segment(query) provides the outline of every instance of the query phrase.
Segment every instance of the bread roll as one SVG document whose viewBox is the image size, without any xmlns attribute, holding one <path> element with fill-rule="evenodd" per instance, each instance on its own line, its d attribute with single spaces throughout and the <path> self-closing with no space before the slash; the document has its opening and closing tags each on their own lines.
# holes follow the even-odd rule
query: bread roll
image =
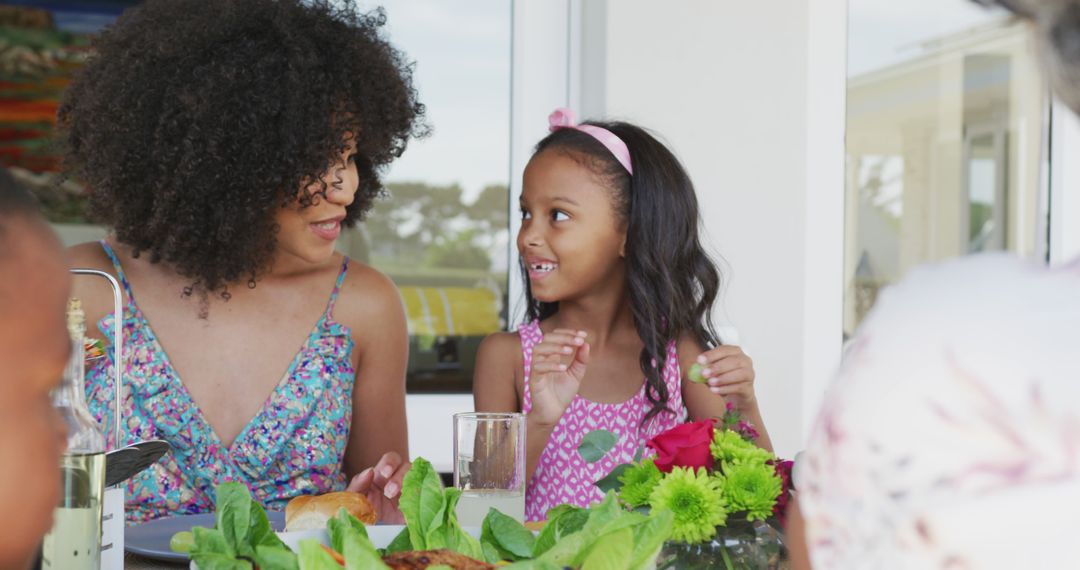
<svg viewBox="0 0 1080 570">
<path fill-rule="evenodd" d="M 325 529 L 327 520 L 337 515 L 339 509 L 344 507 L 348 512 L 366 525 L 374 524 L 377 519 L 377 514 L 373 506 L 363 494 L 351 492 L 334 492 L 322 495 L 305 495 L 296 497 L 289 501 L 285 509 L 286 531 Z"/>
</svg>

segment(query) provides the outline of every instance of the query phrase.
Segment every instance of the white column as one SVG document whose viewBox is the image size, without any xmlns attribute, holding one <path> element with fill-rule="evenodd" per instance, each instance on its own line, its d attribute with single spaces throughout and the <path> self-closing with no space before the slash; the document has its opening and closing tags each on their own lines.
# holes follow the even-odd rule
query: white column
<svg viewBox="0 0 1080 570">
<path fill-rule="evenodd" d="M 802 424 L 799 443 L 804 442 L 840 360 L 843 327 L 845 199 L 846 56 L 847 50 L 847 4 L 845 0 L 813 0 L 807 9 L 806 180 L 804 263 L 805 284 L 803 301 Z"/>
<path fill-rule="evenodd" d="M 1054 100 L 1052 110 L 1050 178 L 1050 265 L 1059 265 L 1080 257 L 1080 123 L 1075 114 L 1059 101 Z"/>
</svg>

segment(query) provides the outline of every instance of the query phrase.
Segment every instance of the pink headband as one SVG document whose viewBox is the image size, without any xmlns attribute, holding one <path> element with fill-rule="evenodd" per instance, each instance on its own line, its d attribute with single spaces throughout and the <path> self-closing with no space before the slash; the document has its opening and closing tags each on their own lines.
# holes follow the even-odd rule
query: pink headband
<svg viewBox="0 0 1080 570">
<path fill-rule="evenodd" d="M 591 125 L 581 125 L 575 124 L 575 118 L 572 110 L 565 108 L 558 108 L 549 115 L 549 131 L 553 132 L 559 129 L 568 128 L 583 132 L 591 136 L 607 148 L 620 164 L 632 175 L 633 171 L 628 147 L 620 138 L 608 130 L 603 128 Z"/>
</svg>

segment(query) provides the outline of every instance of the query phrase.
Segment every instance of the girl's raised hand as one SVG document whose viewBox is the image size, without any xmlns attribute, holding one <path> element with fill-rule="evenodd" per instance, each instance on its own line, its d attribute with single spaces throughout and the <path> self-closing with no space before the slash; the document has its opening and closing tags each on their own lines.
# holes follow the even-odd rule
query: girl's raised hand
<svg viewBox="0 0 1080 570">
<path fill-rule="evenodd" d="M 734 404 L 737 409 L 746 410 L 756 405 L 756 397 L 753 384 L 755 377 L 752 359 L 744 353 L 740 347 L 732 345 L 720 345 L 698 356 L 696 362 L 703 366 L 701 373 L 713 393 L 720 395 Z"/>
<path fill-rule="evenodd" d="M 585 332 L 566 329 L 557 329 L 545 335 L 543 341 L 533 348 L 529 387 L 532 404 L 530 419 L 540 425 L 549 426 L 555 425 L 577 394 L 584 377 L 589 356 L 589 347 Z"/>
</svg>

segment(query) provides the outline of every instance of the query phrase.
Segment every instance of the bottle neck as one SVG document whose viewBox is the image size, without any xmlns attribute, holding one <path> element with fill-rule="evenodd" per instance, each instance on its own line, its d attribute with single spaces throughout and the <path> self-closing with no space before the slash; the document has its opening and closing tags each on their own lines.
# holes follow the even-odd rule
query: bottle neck
<svg viewBox="0 0 1080 570">
<path fill-rule="evenodd" d="M 55 390 L 53 398 L 54 405 L 58 407 L 81 408 L 86 409 L 84 380 L 85 376 L 85 350 L 82 337 L 71 338 L 71 354 L 65 367 L 61 385 Z"/>
</svg>

